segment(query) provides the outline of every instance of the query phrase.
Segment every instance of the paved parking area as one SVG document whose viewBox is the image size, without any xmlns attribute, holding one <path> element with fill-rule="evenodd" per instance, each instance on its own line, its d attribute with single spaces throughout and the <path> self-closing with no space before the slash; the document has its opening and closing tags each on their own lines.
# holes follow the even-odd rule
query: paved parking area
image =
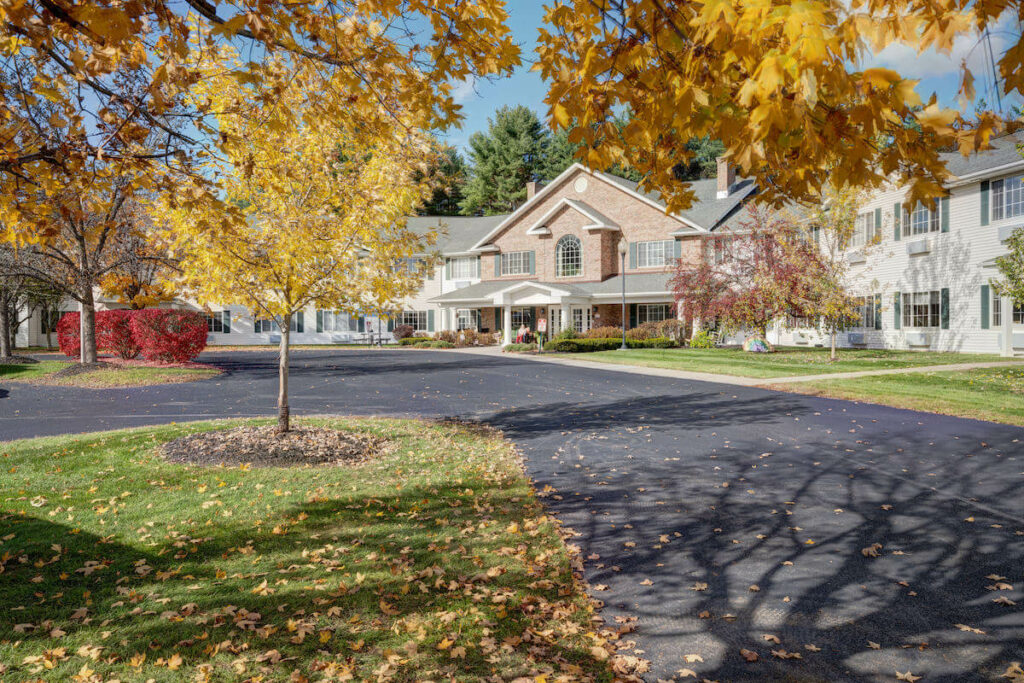
<svg viewBox="0 0 1024 683">
<path fill-rule="evenodd" d="M 727 385 L 443 351 L 386 350 L 346 351 L 295 351 L 291 382 L 293 415 L 347 413 L 477 419 L 498 426 L 523 449 L 530 474 L 587 558 L 586 573 L 609 618 L 637 616 L 636 649 L 653 662 L 650 680 L 669 679 L 686 668 L 711 681 L 894 681 L 897 671 L 923 676 L 922 682 L 996 680 L 1013 661 L 1024 662 L 1024 429 L 882 407 Z M 271 414 L 276 396 L 276 358 L 269 352 L 216 352 L 203 357 L 228 369 L 226 375 L 203 382 L 136 389 L 88 390 L 0 383 L 0 440 L 187 420 Z M 740 650 L 755 652 L 758 661 L 746 662 Z"/>
</svg>

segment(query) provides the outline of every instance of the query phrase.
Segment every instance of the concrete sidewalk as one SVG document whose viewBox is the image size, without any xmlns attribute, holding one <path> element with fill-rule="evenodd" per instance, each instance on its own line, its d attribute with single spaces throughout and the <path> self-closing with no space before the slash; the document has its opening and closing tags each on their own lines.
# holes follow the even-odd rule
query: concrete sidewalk
<svg viewBox="0 0 1024 683">
<path fill-rule="evenodd" d="M 610 362 L 592 361 L 560 354 L 518 354 L 506 354 L 515 358 L 582 368 L 610 370 L 648 376 L 744 386 L 761 386 L 836 379 L 848 379 L 871 376 L 928 372 L 958 371 L 979 368 L 1024 366 L 1024 359 L 1013 361 L 998 361 L 924 366 L 860 371 L 772 377 L 751 377 L 614 363 Z M 505 356 L 500 347 L 459 348 L 460 352 L 491 356 Z"/>
</svg>

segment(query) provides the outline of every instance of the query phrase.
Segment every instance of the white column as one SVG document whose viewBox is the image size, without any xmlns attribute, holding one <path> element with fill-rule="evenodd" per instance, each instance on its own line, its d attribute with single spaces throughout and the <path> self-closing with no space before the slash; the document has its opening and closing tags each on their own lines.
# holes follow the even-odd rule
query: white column
<svg viewBox="0 0 1024 683">
<path fill-rule="evenodd" d="M 503 344 L 507 345 L 512 343 L 513 337 L 511 307 L 510 305 L 504 305 L 502 309 L 503 325 L 502 323 L 503 339 Z"/>
<path fill-rule="evenodd" d="M 571 309 L 570 304 L 562 303 L 560 307 L 561 311 L 561 327 L 560 331 L 568 329 L 573 329 L 573 323 L 571 315 Z"/>
<path fill-rule="evenodd" d="M 1011 357 L 1014 355 L 1013 346 L 1013 303 L 1011 299 L 1000 297 L 1002 340 L 1003 340 L 1001 354 L 1002 356 Z"/>
</svg>

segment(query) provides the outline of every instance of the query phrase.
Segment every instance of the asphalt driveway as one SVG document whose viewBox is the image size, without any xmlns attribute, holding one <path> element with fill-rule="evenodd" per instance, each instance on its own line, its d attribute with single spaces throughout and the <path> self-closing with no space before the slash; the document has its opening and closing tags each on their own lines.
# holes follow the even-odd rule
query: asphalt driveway
<svg viewBox="0 0 1024 683">
<path fill-rule="evenodd" d="M 653 662 L 650 680 L 667 679 L 687 668 L 710 680 L 893 681 L 897 671 L 923 676 L 922 682 L 996 680 L 1013 661 L 1024 662 L 1024 429 L 994 424 L 764 390 L 450 352 L 402 350 L 340 351 L 295 351 L 291 385 L 293 414 L 340 413 L 479 419 L 499 427 L 524 450 L 531 476 L 587 556 L 586 575 L 606 604 L 605 618 L 637 616 L 636 649 Z M 8 383 L 0 385 L 0 440 L 187 420 L 271 414 L 276 396 L 276 359 L 271 353 L 217 352 L 202 358 L 228 369 L 225 375 L 204 382 L 135 389 L 87 390 Z M 757 654 L 755 663 L 744 660 L 742 649 Z"/>
</svg>

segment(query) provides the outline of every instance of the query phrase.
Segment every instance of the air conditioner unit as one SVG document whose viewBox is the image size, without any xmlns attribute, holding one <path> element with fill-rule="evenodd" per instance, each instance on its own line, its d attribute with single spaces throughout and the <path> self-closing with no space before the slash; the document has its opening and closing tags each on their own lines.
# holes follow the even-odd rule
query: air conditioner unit
<svg viewBox="0 0 1024 683">
<path fill-rule="evenodd" d="M 926 347 L 931 345 L 932 334 L 928 332 L 905 332 L 905 338 L 908 346 L 915 347 Z"/>
<path fill-rule="evenodd" d="M 907 243 L 906 249 L 908 255 L 912 256 L 926 254 L 931 251 L 931 246 L 929 238 L 912 241 Z"/>
<path fill-rule="evenodd" d="M 864 333 L 856 332 L 851 332 L 846 335 L 848 345 L 865 345 L 865 337 Z"/>
</svg>

